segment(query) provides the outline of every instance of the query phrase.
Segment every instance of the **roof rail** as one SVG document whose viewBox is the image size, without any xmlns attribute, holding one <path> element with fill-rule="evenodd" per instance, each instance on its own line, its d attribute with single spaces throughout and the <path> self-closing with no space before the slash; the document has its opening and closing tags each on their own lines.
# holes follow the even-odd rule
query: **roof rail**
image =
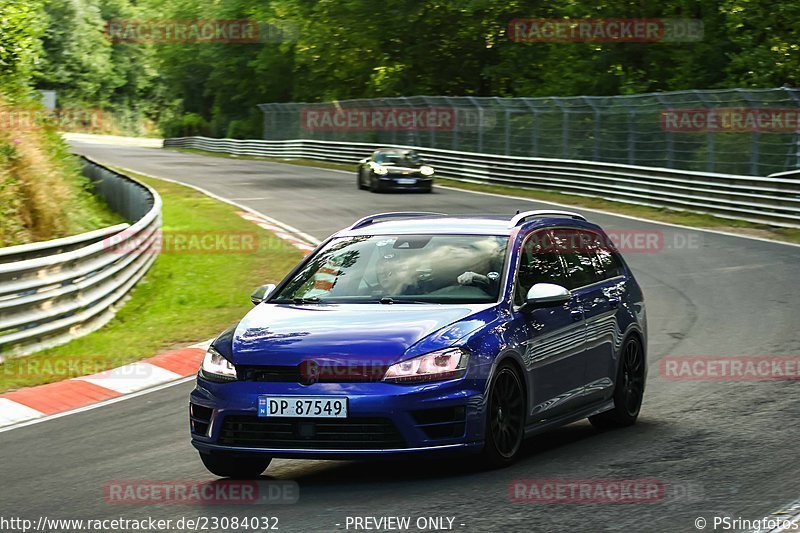
<svg viewBox="0 0 800 533">
<path fill-rule="evenodd" d="M 360 219 L 348 228 L 348 230 L 354 230 L 371 224 L 381 219 L 402 218 L 408 218 L 432 216 L 446 216 L 446 213 L 430 212 L 389 212 L 385 213 L 375 214 Z"/>
<path fill-rule="evenodd" d="M 547 216 L 560 217 L 566 217 L 584 221 L 587 219 L 582 215 L 574 212 L 557 210 L 530 210 L 532 211 L 527 211 L 516 214 L 509 222 L 509 227 L 512 228 L 524 223 L 528 218 L 535 217 L 543 217 Z"/>
</svg>

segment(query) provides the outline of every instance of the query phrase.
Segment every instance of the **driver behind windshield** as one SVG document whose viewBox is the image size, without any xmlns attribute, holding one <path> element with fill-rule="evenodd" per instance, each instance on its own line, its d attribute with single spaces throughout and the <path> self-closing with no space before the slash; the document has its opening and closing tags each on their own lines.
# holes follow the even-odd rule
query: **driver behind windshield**
<svg viewBox="0 0 800 533">
<path fill-rule="evenodd" d="M 444 292 L 456 293 L 459 287 L 475 287 L 490 295 L 495 294 L 499 285 L 505 245 L 496 239 L 463 237 L 425 250 L 408 250 L 403 238 L 399 238 L 392 248 L 385 251 L 382 259 L 378 264 L 378 278 L 383 289 L 392 294 L 410 294 L 417 293 L 434 294 Z"/>
<path fill-rule="evenodd" d="M 378 154 L 377 158 L 377 162 L 384 165 L 411 166 L 418 166 L 421 164 L 421 160 L 416 152 L 386 152 Z"/>
<path fill-rule="evenodd" d="M 388 299 L 396 301 L 413 300 L 439 303 L 456 302 L 487 302 L 497 299 L 508 237 L 504 236 L 474 235 L 401 235 L 397 236 L 360 236 L 335 239 L 296 275 L 277 295 L 276 300 L 314 299 L 320 302 L 355 302 Z"/>
</svg>

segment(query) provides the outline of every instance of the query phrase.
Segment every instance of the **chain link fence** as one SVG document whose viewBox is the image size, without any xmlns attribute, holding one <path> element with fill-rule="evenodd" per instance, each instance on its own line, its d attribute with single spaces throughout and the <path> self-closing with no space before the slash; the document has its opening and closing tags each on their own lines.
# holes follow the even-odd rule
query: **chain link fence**
<svg viewBox="0 0 800 533">
<path fill-rule="evenodd" d="M 800 88 L 699 90 L 619 96 L 516 98 L 423 96 L 350 100 L 320 103 L 271 103 L 258 105 L 263 112 L 264 140 L 306 139 L 403 145 L 515 156 L 585 160 L 699 171 L 762 176 L 800 167 Z"/>
</svg>

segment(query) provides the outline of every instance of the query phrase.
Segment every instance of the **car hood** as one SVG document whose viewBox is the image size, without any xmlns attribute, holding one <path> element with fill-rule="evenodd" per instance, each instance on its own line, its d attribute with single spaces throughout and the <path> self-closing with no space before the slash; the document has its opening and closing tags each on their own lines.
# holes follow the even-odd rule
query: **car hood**
<svg viewBox="0 0 800 533">
<path fill-rule="evenodd" d="M 418 343 L 425 352 L 451 345 L 465 335 L 481 326 L 484 322 L 471 316 L 495 304 L 463 305 L 392 304 L 388 305 L 356 304 L 322 304 L 300 305 L 263 303 L 251 310 L 237 326 L 232 339 L 232 363 L 239 365 L 296 365 L 308 359 L 338 363 L 366 362 L 391 364 L 415 352 L 409 349 Z"/>
</svg>

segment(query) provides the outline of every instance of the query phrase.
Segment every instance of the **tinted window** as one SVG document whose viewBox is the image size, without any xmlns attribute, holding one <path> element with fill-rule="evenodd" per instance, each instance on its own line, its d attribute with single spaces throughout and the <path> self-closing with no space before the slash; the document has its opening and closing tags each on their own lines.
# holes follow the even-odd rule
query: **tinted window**
<svg viewBox="0 0 800 533">
<path fill-rule="evenodd" d="M 601 279 L 595 269 L 593 258 L 596 247 L 593 243 L 594 235 L 586 232 L 570 229 L 559 229 L 553 231 L 553 248 L 561 257 L 565 264 L 567 275 L 565 286 L 570 290 L 594 283 Z"/>
<path fill-rule="evenodd" d="M 422 161 L 416 152 L 379 152 L 375 158 L 377 163 L 386 165 L 409 166 L 421 165 Z"/>
<path fill-rule="evenodd" d="M 607 279 L 622 275 L 623 271 L 621 263 L 615 253 L 607 247 L 600 247 L 595 252 L 595 260 L 596 268 L 601 279 Z"/>
<path fill-rule="evenodd" d="M 554 248 L 560 252 L 566 265 L 568 276 L 567 288 L 573 289 L 618 276 L 622 274 L 622 267 L 612 244 L 608 238 L 600 234 L 583 230 L 559 229 L 554 231 Z"/>
<path fill-rule="evenodd" d="M 516 301 L 521 304 L 531 287 L 537 283 L 553 283 L 565 286 L 566 281 L 563 269 L 558 256 L 552 245 L 552 238 L 549 232 L 537 232 L 527 237 L 522 249 L 517 284 Z"/>
<path fill-rule="evenodd" d="M 612 278 L 622 274 L 621 264 L 616 254 L 614 245 L 606 235 L 596 233 L 582 230 L 580 239 L 581 243 L 581 252 L 589 254 L 593 262 L 595 270 L 597 274 L 596 279 L 601 280 Z"/>
</svg>

